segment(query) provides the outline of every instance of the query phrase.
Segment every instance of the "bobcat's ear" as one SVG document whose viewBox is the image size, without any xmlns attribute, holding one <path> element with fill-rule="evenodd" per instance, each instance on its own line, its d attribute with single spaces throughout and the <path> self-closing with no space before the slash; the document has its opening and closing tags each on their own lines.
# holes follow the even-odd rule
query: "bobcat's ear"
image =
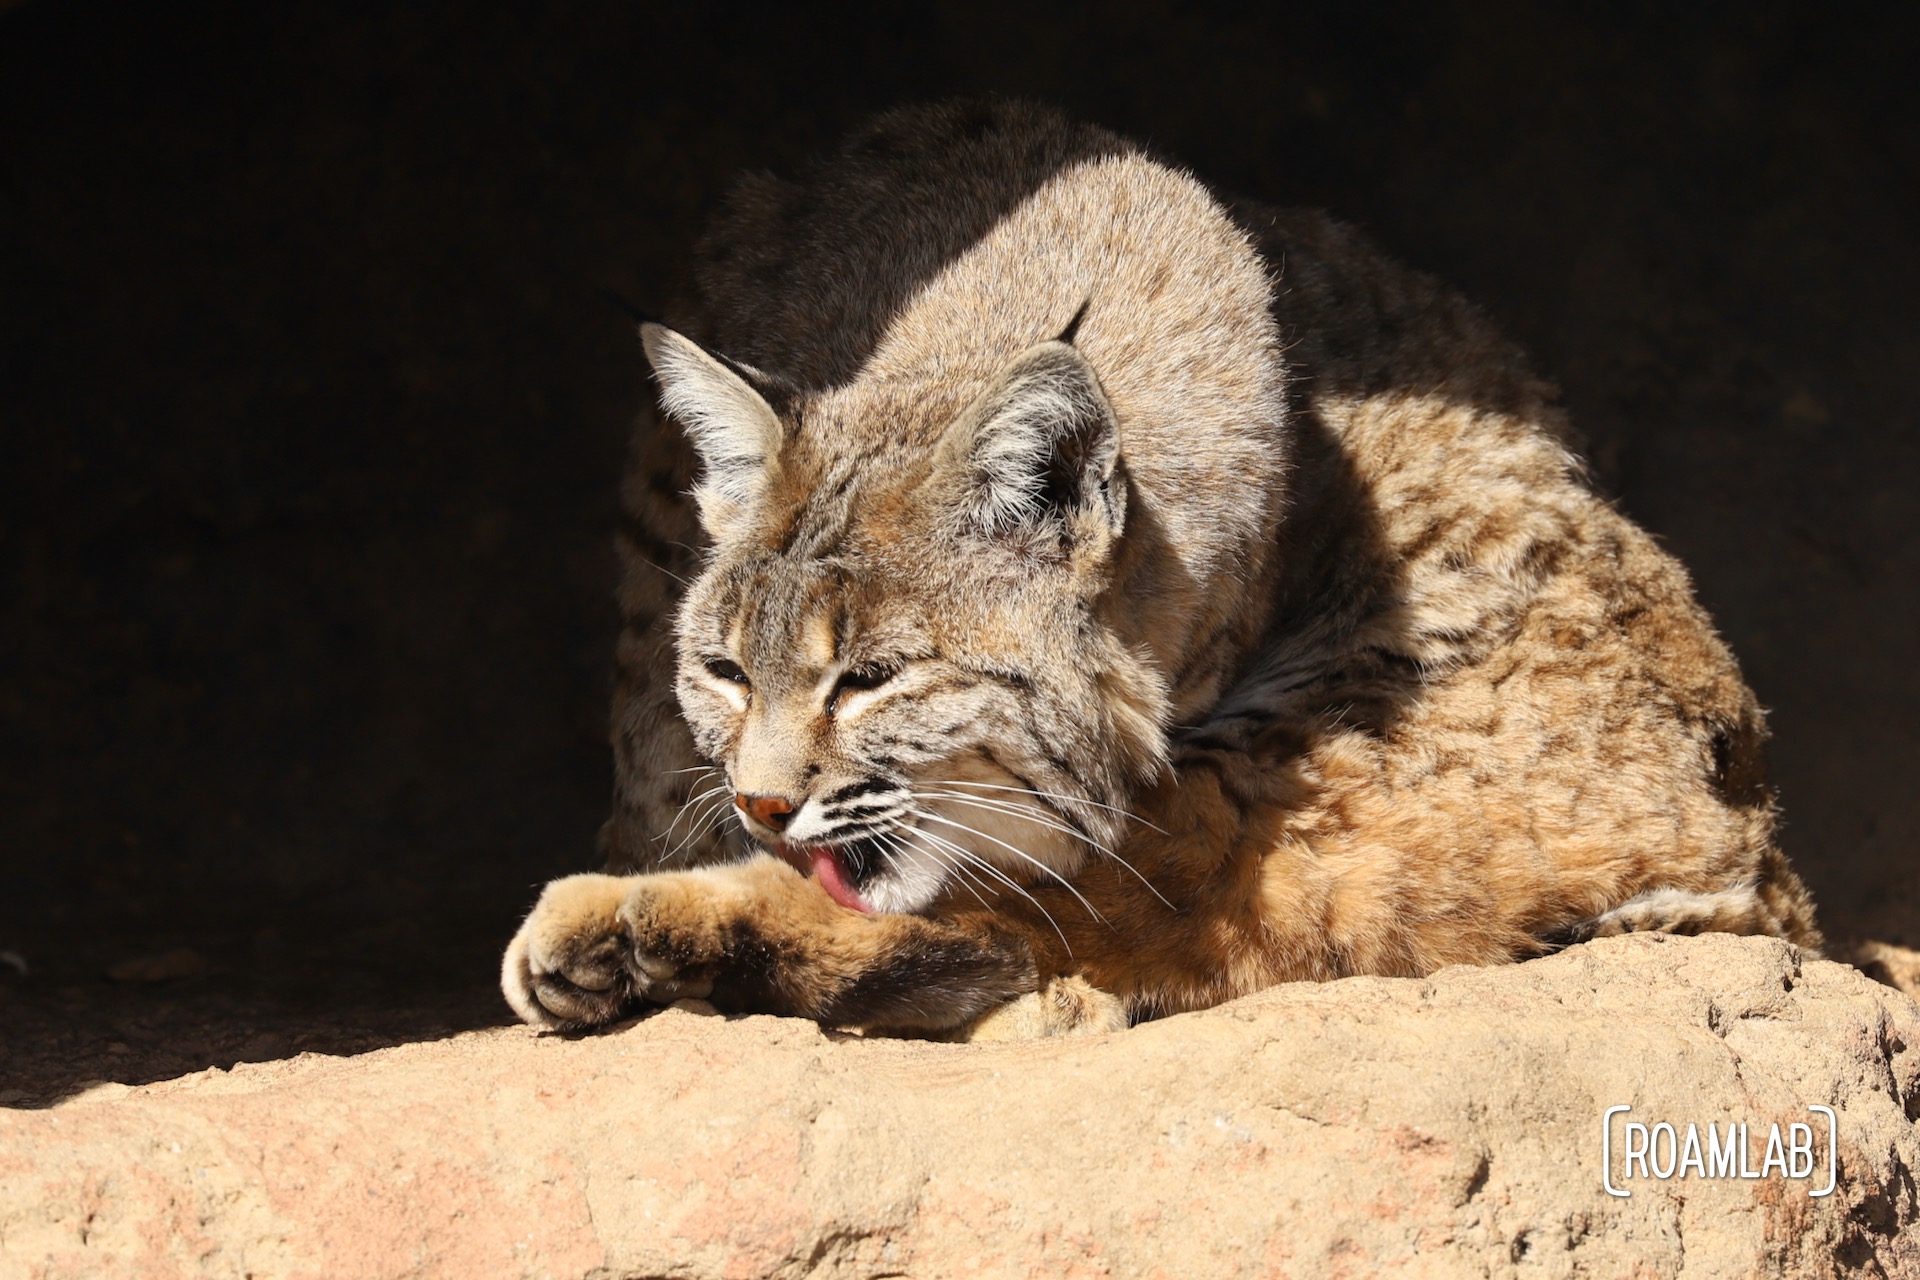
<svg viewBox="0 0 1920 1280">
<path fill-rule="evenodd" d="M 1122 530 L 1125 502 L 1118 429 L 1113 410 L 1088 363 L 1069 342 L 1057 340 L 1040 344 L 1014 360 L 998 381 L 958 418 L 942 442 L 948 465 L 958 468 L 963 478 L 962 516 L 967 525 L 985 535 L 1029 541 L 1052 534 L 1073 550 L 1104 549 Z"/>
<path fill-rule="evenodd" d="M 758 503 L 776 469 L 783 432 L 778 417 L 762 395 L 740 373 L 683 335 L 654 322 L 640 325 L 641 340 L 658 384 L 662 409 L 684 428 L 701 458 L 704 472 L 694 492 L 704 527 L 717 539 L 744 521 Z"/>
</svg>

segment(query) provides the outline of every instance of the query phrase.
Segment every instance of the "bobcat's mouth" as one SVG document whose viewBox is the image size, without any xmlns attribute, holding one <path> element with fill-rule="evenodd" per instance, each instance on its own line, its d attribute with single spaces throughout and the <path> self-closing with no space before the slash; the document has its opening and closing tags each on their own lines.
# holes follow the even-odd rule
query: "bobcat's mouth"
<svg viewBox="0 0 1920 1280">
<path fill-rule="evenodd" d="M 873 909 L 859 891 L 858 882 L 871 867 L 871 841 L 855 841 L 844 845 L 826 844 L 795 845 L 782 841 L 776 847 L 776 852 L 799 872 L 816 878 L 831 898 L 841 906 L 864 913 L 872 913 Z"/>
</svg>

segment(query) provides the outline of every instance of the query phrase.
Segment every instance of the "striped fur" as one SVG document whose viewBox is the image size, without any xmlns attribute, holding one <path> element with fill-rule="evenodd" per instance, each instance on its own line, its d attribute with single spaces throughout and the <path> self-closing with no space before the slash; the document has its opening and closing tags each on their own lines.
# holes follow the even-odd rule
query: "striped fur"
<svg viewBox="0 0 1920 1280">
<path fill-rule="evenodd" d="M 1473 308 L 1321 215 L 1223 204 L 1192 178 L 1115 137 L 1021 105 L 962 103 L 883 116 L 801 183 L 748 179 L 702 245 L 699 302 L 645 337 L 666 406 L 687 436 L 643 421 L 628 478 L 615 807 L 604 838 L 612 875 L 555 882 L 508 953 L 504 982 L 514 1007 L 537 1024 L 583 1026 L 696 987 L 722 1005 L 859 1023 L 951 1030 L 1010 998 L 1039 1003 L 991 1024 L 1062 1030 L 1062 1010 L 1087 1009 L 1092 1023 L 1204 1006 L 1278 982 L 1516 960 L 1594 934 L 1648 928 L 1767 931 L 1818 947 L 1809 898 L 1775 845 L 1761 713 L 1675 562 L 1587 486 L 1551 391 Z M 846 910 L 792 868 L 826 855 L 874 913 Z M 790 798 L 784 831 L 735 813 L 735 794 Z"/>
</svg>

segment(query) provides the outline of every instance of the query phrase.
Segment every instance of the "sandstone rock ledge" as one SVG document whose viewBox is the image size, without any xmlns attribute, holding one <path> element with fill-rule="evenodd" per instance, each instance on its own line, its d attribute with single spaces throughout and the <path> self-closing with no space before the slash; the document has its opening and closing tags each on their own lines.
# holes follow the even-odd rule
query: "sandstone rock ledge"
<svg viewBox="0 0 1920 1280">
<path fill-rule="evenodd" d="M 609 1034 L 570 1040 L 507 1028 L 344 1059 L 312 1056 L 134 1089 L 105 1085 L 49 1111 L 0 1113 L 0 1276 L 154 1276 L 1171 1276 L 1920 1276 L 1920 1005 L 1838 964 L 1810 961 L 1771 939 L 1610 939 L 1520 967 L 1293 987 L 1099 1039 L 955 1047 L 831 1036 L 803 1022 L 667 1012 Z M 1625 1103 L 1645 1122 L 1805 1122 L 1811 1102 L 1836 1109 L 1841 1173 L 1831 1197 L 1809 1198 L 1807 1180 L 1633 1181 L 1629 1200 L 1602 1189 L 1602 1111 Z"/>
</svg>

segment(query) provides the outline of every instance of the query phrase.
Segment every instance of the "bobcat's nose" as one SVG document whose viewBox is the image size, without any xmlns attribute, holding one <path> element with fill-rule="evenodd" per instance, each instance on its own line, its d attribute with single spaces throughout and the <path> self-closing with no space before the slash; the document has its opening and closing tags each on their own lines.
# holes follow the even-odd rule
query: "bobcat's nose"
<svg viewBox="0 0 1920 1280">
<path fill-rule="evenodd" d="M 755 821 L 776 831 L 784 831 L 796 807 L 782 797 L 767 795 L 752 795 L 737 792 L 734 801 L 735 806 Z"/>
</svg>

